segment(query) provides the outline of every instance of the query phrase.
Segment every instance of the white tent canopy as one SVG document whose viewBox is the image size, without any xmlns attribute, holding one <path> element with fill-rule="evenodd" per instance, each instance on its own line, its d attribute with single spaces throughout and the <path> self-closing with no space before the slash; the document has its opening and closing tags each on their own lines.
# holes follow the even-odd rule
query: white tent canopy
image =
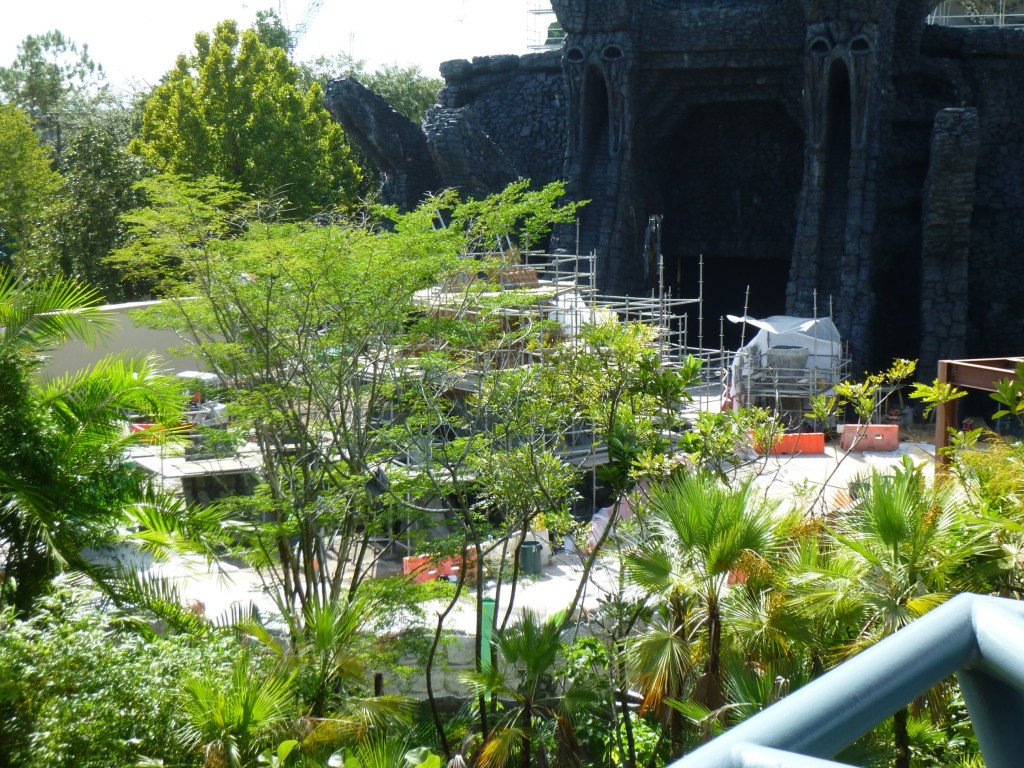
<svg viewBox="0 0 1024 768">
<path fill-rule="evenodd" d="M 743 323 L 757 329 L 752 339 L 735 354 L 731 367 L 732 375 L 732 387 L 730 393 L 734 399 L 745 394 L 740 387 L 740 383 L 746 380 L 757 370 L 773 367 L 771 350 L 779 351 L 786 348 L 797 352 L 795 368 L 806 369 L 809 377 L 814 381 L 831 385 L 838 382 L 835 372 L 840 371 L 843 352 L 843 346 L 839 332 L 830 318 L 807 318 L 787 316 L 772 316 L 762 319 L 727 315 L 730 322 Z M 806 350 L 806 358 L 803 358 L 802 350 Z"/>
</svg>

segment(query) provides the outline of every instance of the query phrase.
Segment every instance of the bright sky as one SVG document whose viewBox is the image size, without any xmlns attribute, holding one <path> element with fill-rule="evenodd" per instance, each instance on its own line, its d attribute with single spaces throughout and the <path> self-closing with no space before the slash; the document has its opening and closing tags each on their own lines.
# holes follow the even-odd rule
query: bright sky
<svg viewBox="0 0 1024 768">
<path fill-rule="evenodd" d="M 17 46 L 25 37 L 57 29 L 80 45 L 87 44 L 92 58 L 104 67 L 109 81 L 117 87 L 135 81 L 153 84 L 172 67 L 178 54 L 193 51 L 192 41 L 197 31 L 211 31 L 218 21 L 231 18 L 248 27 L 258 10 L 283 8 L 292 27 L 302 19 L 311 0 L 163 0 L 0 0 L 0 65 L 9 65 L 15 59 Z M 438 63 L 450 59 L 527 51 L 528 32 L 535 19 L 528 12 L 529 0 L 325 0 L 293 56 L 298 61 L 345 52 L 366 62 L 371 70 L 385 64 L 419 65 L 426 76 L 437 76 Z"/>
</svg>

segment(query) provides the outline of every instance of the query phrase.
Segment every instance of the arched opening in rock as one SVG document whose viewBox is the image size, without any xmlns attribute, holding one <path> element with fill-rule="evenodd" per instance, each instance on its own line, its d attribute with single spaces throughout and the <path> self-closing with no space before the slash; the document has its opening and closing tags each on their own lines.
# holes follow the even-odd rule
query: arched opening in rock
<svg viewBox="0 0 1024 768">
<path fill-rule="evenodd" d="M 849 181 L 851 146 L 851 96 L 849 71 L 842 60 L 833 61 L 830 69 L 827 90 L 826 155 L 825 162 L 824 203 L 821 211 L 822 223 L 818 254 L 818 277 L 819 295 L 824 303 L 837 295 L 839 284 L 838 278 L 846 248 L 846 241 L 849 199 Z"/>
<path fill-rule="evenodd" d="M 783 313 L 795 233 L 797 200 L 802 177 L 804 134 L 779 101 L 710 104 L 694 108 L 674 132 L 664 136 L 651 158 L 647 176 L 652 180 L 651 193 L 663 213 L 662 238 L 666 280 L 675 297 L 697 297 L 701 256 L 704 262 L 704 346 L 719 346 L 720 319 L 726 314 L 742 314 L 748 285 L 750 289 L 749 312 L 757 317 Z M 739 327 L 725 322 L 726 347 L 735 347 L 739 339 Z M 689 312 L 690 343 L 697 343 L 697 315 Z"/>
<path fill-rule="evenodd" d="M 594 67 L 586 71 L 583 94 L 581 150 L 584 172 L 587 176 L 596 171 L 601 171 L 595 166 L 603 166 L 607 169 L 609 118 L 607 87 L 603 75 Z"/>
<path fill-rule="evenodd" d="M 600 229 L 609 196 L 609 184 L 610 162 L 609 139 L 610 122 L 608 89 L 603 73 L 595 67 L 589 67 L 584 75 L 581 111 L 580 156 L 580 184 L 581 198 L 591 200 L 580 213 L 581 236 L 584 243 L 594 243 L 599 241 Z"/>
</svg>

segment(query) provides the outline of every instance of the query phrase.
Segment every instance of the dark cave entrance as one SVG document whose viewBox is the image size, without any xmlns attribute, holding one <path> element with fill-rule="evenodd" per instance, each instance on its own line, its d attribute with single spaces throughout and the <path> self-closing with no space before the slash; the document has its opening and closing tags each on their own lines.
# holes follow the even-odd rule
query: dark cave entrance
<svg viewBox="0 0 1024 768">
<path fill-rule="evenodd" d="M 581 235 L 583 243 L 595 243 L 600 241 L 600 232 L 608 197 L 609 174 L 611 161 L 609 140 L 610 122 L 608 89 L 603 75 L 598 69 L 590 67 L 585 74 L 583 88 L 580 144 L 581 198 L 590 200 L 581 213 Z"/>
<path fill-rule="evenodd" d="M 796 207 L 802 178 L 803 156 L 803 132 L 778 101 L 707 105 L 694 108 L 673 134 L 666 136 L 657 148 L 649 170 L 653 194 L 658 195 L 663 214 L 662 239 L 666 280 L 676 297 L 696 297 L 699 293 L 700 260 L 703 255 L 704 306 L 704 346 L 718 347 L 723 315 L 742 314 L 748 285 L 750 289 L 748 313 L 760 317 L 783 313 L 796 227 Z M 736 348 L 740 337 L 740 326 L 724 322 L 726 348 Z M 697 343 L 696 310 L 690 312 L 689 343 Z"/>
<path fill-rule="evenodd" d="M 603 164 L 607 166 L 608 146 L 609 114 L 607 86 L 601 73 L 595 68 L 591 68 L 586 72 L 583 96 L 581 150 L 584 172 L 588 174 L 596 169 L 595 165 L 600 165 L 602 157 L 606 159 Z"/>
<path fill-rule="evenodd" d="M 818 285 L 821 296 L 837 296 L 839 285 L 838 270 L 842 264 L 846 248 L 847 217 L 849 206 L 849 179 L 852 129 L 851 125 L 852 113 L 849 72 L 844 62 L 836 60 L 829 71 L 826 137 L 827 146 L 821 236 L 818 254 Z"/>
</svg>

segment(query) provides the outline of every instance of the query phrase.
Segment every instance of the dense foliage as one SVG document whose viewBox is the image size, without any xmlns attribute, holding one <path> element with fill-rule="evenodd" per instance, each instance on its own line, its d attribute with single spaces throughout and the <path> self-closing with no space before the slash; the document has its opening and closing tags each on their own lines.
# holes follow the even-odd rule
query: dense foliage
<svg viewBox="0 0 1024 768">
<path fill-rule="evenodd" d="M 439 192 L 412 212 L 351 207 L 366 177 L 319 102 L 324 61 L 299 69 L 287 60 L 287 33 L 269 12 L 249 31 L 226 21 L 196 43 L 139 108 L 109 101 L 90 58 L 57 33 L 26 40 L 15 63 L 0 73 L 0 448 L 0 765 L 377 767 L 382 766 L 654 766 L 666 764 L 965 590 L 1018 599 L 1024 587 L 1024 448 L 978 431 L 956 435 L 949 474 L 933 480 L 913 461 L 783 505 L 756 482 L 768 459 L 748 460 L 745 446 L 770 444 L 779 420 L 760 410 L 683 415 L 700 362 L 666 359 L 654 326 L 621 322 L 577 297 L 545 314 L 542 292 L 522 288 L 521 252 L 576 215 L 558 183 L 537 190 L 524 180 L 482 201 Z M 178 332 L 189 352 L 216 372 L 231 424 L 193 435 L 196 446 L 232 452 L 244 444 L 263 466 L 253 494 L 188 506 L 160 495 L 128 464 L 125 447 L 171 434 L 180 423 L 184 388 L 145 360 L 108 359 L 91 369 L 45 381 L 38 359 L 70 339 L 96 341 L 108 327 L 97 305 L 105 297 L 163 296 L 146 321 Z M 899 768 L 980 765 L 979 753 L 956 682 L 946 680 L 886 721 L 836 759 Z M 205 563 L 254 575 L 276 609 L 262 614 L 246 604 L 212 617 L 153 568 L 108 567 L 113 553 L 137 563 Z M 576 591 L 564 610 L 545 616 L 521 610 L 525 543 L 541 529 L 579 546 Z M 408 69 L 366 74 L 346 63 L 416 121 L 439 85 Z M 398 550 L 457 563 L 451 582 L 374 578 L 379 558 Z M 610 498 L 610 521 L 597 531 L 572 516 L 587 464 L 598 465 L 586 479 Z M 838 399 L 866 416 L 893 379 L 883 373 L 837 388 Z M 451 675 L 444 654 L 457 612 L 475 619 L 466 669 Z M 1024 420 L 1024 366 L 997 386 L 998 415 Z M 390 686 L 417 678 L 429 706 L 380 690 L 386 674 Z M 165 429 L 124 434 L 128 414 L 144 413 Z M 442 682 L 461 685 L 459 713 L 444 710 Z M 930 406 L 957 394 L 917 384 Z M 601 588 L 599 608 L 583 610 L 585 592 Z M 898 360 L 892 376 L 910 374 L 912 364 Z"/>
<path fill-rule="evenodd" d="M 90 282 L 109 301 L 149 298 L 151 283 L 128 280 L 105 260 L 109 252 L 125 244 L 125 228 L 119 216 L 146 203 L 135 183 L 154 171 L 167 171 L 196 178 L 214 175 L 285 205 L 288 217 L 300 219 L 372 196 L 380 180 L 367 159 L 353 149 L 320 102 L 326 78 L 354 73 L 417 121 L 433 100 L 441 82 L 423 77 L 416 68 L 391 67 L 368 73 L 360 63 L 320 62 L 294 65 L 288 60 L 287 35 L 273 11 L 260 13 L 252 30 L 240 31 L 231 21 L 197 37 L 197 49 L 179 60 L 157 88 L 125 94 L 114 92 L 88 51 L 56 30 L 25 38 L 11 64 L 0 70 L 0 187 L 0 263 L 31 275 L 75 277 Z"/>
<path fill-rule="evenodd" d="M 287 200 L 291 217 L 303 219 L 322 209 L 352 203 L 351 194 L 360 173 L 350 160 L 348 146 L 340 126 L 333 122 L 322 104 L 322 89 L 316 84 L 301 89 L 298 69 L 289 61 L 283 48 L 266 46 L 254 30 L 239 31 L 234 22 L 218 24 L 212 37 L 203 32 L 196 36 L 196 52 L 190 56 L 180 56 L 176 66 L 155 90 L 146 105 L 139 139 L 134 144 L 135 150 L 160 171 L 196 178 L 214 176 L 235 183 L 248 192 Z"/>
<path fill-rule="evenodd" d="M 51 169 L 51 155 L 48 149 L 39 143 L 28 115 L 16 106 L 0 104 L 0 265 L 9 269 L 30 248 L 44 222 L 48 205 L 63 185 L 62 177 Z"/>
<path fill-rule="evenodd" d="M 200 639 L 178 636 L 149 639 L 125 628 L 125 617 L 81 591 L 64 588 L 42 602 L 30 621 L 4 621 L 0 636 L 0 764 L 15 766 L 91 767 L 132 766 L 145 758 L 165 760 L 170 765 L 202 765 L 201 755 L 186 756 L 177 735 L 187 720 L 181 701 L 181 682 L 200 668 L 213 680 L 226 681 L 233 658 L 241 652 L 239 644 L 228 636 Z"/>
</svg>

